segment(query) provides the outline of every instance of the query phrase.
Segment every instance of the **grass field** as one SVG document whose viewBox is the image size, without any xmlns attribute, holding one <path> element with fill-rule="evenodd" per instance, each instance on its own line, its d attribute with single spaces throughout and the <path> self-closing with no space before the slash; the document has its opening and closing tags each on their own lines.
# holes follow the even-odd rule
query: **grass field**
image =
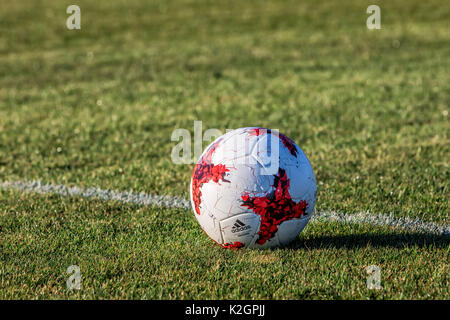
<svg viewBox="0 0 450 320">
<path fill-rule="evenodd" d="M 389 2 L 341 1 L 209 1 L 205 0 L 115 1 L 75 1 L 81 7 L 81 30 L 66 29 L 66 8 L 74 1 L 0 1 L 0 181 L 40 181 L 48 183 L 187 197 L 193 165 L 174 165 L 170 156 L 174 143 L 170 134 L 179 127 L 193 132 L 194 120 L 203 120 L 203 130 L 258 126 L 276 128 L 291 138 L 308 154 L 318 181 L 317 211 L 334 210 L 351 215 L 365 210 L 373 214 L 392 213 L 394 217 L 418 219 L 442 225 L 449 225 L 449 127 L 448 112 L 450 97 L 450 7 L 441 1 L 402 0 Z M 30 193 L 0 187 L 0 299 L 133 298 L 168 299 L 450 299 L 449 236 L 417 233 L 385 226 L 320 221 L 312 222 L 289 248 L 262 251 L 222 249 L 204 235 L 191 211 L 77 197 Z M 375 3 L 381 6 L 381 30 L 366 29 L 366 7 Z M 67 290 L 67 268 L 71 265 L 79 265 L 82 275 L 81 290 Z M 366 287 L 368 265 L 378 265 L 381 270 L 381 289 L 375 290 Z"/>
</svg>

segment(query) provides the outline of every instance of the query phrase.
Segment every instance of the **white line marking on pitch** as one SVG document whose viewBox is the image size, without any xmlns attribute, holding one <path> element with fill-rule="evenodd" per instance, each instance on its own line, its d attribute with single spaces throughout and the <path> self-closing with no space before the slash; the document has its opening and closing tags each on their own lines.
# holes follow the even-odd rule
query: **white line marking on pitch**
<svg viewBox="0 0 450 320">
<path fill-rule="evenodd" d="M 75 196 L 87 198 L 95 198 L 108 201 L 117 201 L 147 206 L 154 206 L 166 208 L 179 208 L 187 210 L 191 209 L 190 201 L 181 197 L 171 196 L 166 195 L 164 196 L 147 194 L 143 192 L 137 193 L 132 191 L 126 192 L 120 192 L 111 190 L 96 188 L 92 188 L 70 187 L 62 185 L 48 184 L 43 184 L 39 181 L 24 182 L 20 181 L 14 181 L 10 182 L 0 182 L 0 188 L 28 192 L 33 192 L 41 194 L 56 194 L 62 196 Z M 435 234 L 440 235 L 450 235 L 450 226 L 424 221 L 419 219 L 403 218 L 394 217 L 392 214 L 375 214 L 367 212 L 362 212 L 354 214 L 347 214 L 334 211 L 316 211 L 313 215 L 313 220 L 324 221 L 334 221 L 344 223 L 353 223 L 366 224 L 380 226 L 388 226 L 409 231 Z"/>
</svg>

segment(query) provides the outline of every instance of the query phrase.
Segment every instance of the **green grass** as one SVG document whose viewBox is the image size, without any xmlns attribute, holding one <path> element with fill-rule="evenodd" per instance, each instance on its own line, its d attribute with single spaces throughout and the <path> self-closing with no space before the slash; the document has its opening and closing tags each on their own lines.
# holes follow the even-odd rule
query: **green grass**
<svg viewBox="0 0 450 320">
<path fill-rule="evenodd" d="M 366 29 L 366 9 L 372 2 L 338 1 L 166 1 L 77 1 L 82 13 L 82 30 L 69 32 L 65 27 L 67 1 L 0 1 L 0 180 L 41 180 L 46 182 L 186 196 L 193 165 L 174 165 L 171 160 L 171 132 L 179 127 L 193 131 L 193 120 L 203 120 L 203 130 L 259 126 L 277 128 L 297 142 L 308 155 L 319 181 L 318 210 L 329 209 L 352 213 L 364 210 L 449 224 L 449 133 L 448 108 L 450 97 L 450 9 L 439 1 L 410 1 L 380 2 L 382 30 Z M 267 251 L 226 251 L 213 244 L 201 231 L 192 212 L 150 208 L 91 200 L 0 191 L 0 298 L 202 298 L 320 299 L 324 298 L 449 299 L 449 238 L 400 233 L 394 229 L 332 223 L 311 223 L 290 248 Z M 82 290 L 73 292 L 66 290 L 67 266 L 80 265 L 82 276 Z M 380 265 L 382 290 L 370 290 L 366 288 L 367 265 Z"/>
<path fill-rule="evenodd" d="M 224 250 L 205 237 L 192 216 L 181 210 L 162 210 L 75 198 L 62 200 L 56 196 L 30 198 L 16 193 L 8 193 L 8 200 L 1 200 L 1 205 L 10 209 L 2 216 L 4 229 L 2 249 L 2 298 L 16 297 L 63 298 L 155 298 L 174 299 L 189 298 L 210 299 L 215 298 L 246 299 L 351 298 L 436 298 L 448 296 L 448 267 L 442 262 L 448 259 L 448 243 L 435 236 L 401 235 L 386 229 L 330 223 L 316 223 L 310 225 L 302 238 L 286 249 L 234 251 Z M 69 265 L 79 265 L 82 275 L 82 289 L 71 294 L 66 288 L 67 275 L 66 270 Z M 377 264 L 381 269 L 381 289 L 375 292 L 366 288 L 366 266 Z"/>
</svg>

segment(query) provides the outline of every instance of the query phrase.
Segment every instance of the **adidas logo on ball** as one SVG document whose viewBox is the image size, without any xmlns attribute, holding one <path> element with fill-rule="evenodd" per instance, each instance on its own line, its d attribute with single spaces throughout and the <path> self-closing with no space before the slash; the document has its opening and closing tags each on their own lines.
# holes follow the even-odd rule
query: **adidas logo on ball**
<svg viewBox="0 0 450 320">
<path fill-rule="evenodd" d="M 252 228 L 248 225 L 246 225 L 242 222 L 240 220 L 236 220 L 236 221 L 232 228 L 231 232 L 234 233 L 246 230 Z"/>
</svg>

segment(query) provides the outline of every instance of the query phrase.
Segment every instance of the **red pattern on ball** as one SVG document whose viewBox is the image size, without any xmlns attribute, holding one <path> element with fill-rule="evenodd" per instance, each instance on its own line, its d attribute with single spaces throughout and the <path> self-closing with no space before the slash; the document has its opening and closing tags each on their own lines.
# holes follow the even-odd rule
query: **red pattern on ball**
<svg viewBox="0 0 450 320">
<path fill-rule="evenodd" d="M 214 165 L 212 162 L 212 156 L 214 152 L 218 146 L 220 142 L 220 140 L 210 146 L 210 147 L 200 160 L 195 166 L 193 175 L 192 180 L 192 198 L 195 205 L 195 210 L 197 214 L 200 214 L 200 206 L 202 193 L 201 192 L 201 187 L 206 183 L 210 181 L 217 183 L 220 181 L 229 182 L 223 178 L 229 170 L 226 166 L 222 164 Z"/>
<path fill-rule="evenodd" d="M 242 196 L 243 204 L 241 205 L 250 209 L 261 217 L 261 225 L 258 234 L 259 236 L 256 242 L 261 245 L 273 237 L 278 230 L 278 227 L 282 222 L 303 216 L 307 207 L 307 202 L 303 200 L 296 203 L 293 201 L 289 192 L 289 188 L 290 182 L 284 169 L 279 168 L 278 174 L 274 176 L 275 180 L 273 186 L 275 189 L 263 197 L 252 197 L 247 193 Z"/>
<path fill-rule="evenodd" d="M 244 247 L 244 244 L 240 242 L 236 241 L 238 242 L 231 243 L 221 244 L 222 247 L 228 249 L 238 249 Z"/>
</svg>

